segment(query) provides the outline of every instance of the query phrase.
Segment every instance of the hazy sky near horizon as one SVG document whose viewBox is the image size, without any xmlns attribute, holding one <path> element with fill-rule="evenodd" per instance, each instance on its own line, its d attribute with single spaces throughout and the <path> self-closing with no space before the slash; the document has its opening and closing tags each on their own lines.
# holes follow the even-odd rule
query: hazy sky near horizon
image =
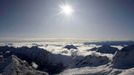
<svg viewBox="0 0 134 75">
<path fill-rule="evenodd" d="M 102 40 L 109 39 L 125 39 L 134 40 L 134 0 L 0 0 L 0 38 L 24 38 L 22 37 L 29 38 L 75 38 L 79 38 L 100 39 L 104 39 Z M 59 14 L 60 10 L 59 6 L 63 3 L 66 3 L 70 5 L 71 5 L 74 10 L 74 13 L 70 16 L 66 16 L 63 14 Z"/>
</svg>

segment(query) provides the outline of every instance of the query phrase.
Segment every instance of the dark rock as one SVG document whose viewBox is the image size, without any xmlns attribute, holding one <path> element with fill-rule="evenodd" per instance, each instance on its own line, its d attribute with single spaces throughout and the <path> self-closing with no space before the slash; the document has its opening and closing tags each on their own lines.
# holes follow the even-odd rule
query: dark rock
<svg viewBox="0 0 134 75">
<path fill-rule="evenodd" d="M 103 45 L 103 46 L 98 48 L 97 51 L 97 52 L 104 53 L 109 53 L 113 54 L 120 49 L 113 47 L 112 47 L 108 45 Z"/>
<path fill-rule="evenodd" d="M 109 57 L 103 56 L 101 56 L 94 54 L 91 55 L 89 55 L 85 57 L 76 64 L 76 66 L 80 67 L 91 66 L 98 66 L 106 64 L 111 61 L 107 58 Z"/>
<path fill-rule="evenodd" d="M 73 45 L 67 45 L 63 48 L 69 49 L 67 50 L 73 49 L 77 49 L 77 47 Z"/>
<path fill-rule="evenodd" d="M 113 58 L 113 62 L 112 62 L 114 67 L 119 68 L 130 68 L 134 67 L 134 45 L 130 45 L 126 47 L 125 47 L 121 50 L 116 52 Z"/>
<path fill-rule="evenodd" d="M 56 61 L 50 60 L 55 58 L 55 56 L 56 55 L 52 54 L 46 50 L 39 48 L 36 46 L 34 46 L 30 48 L 23 46 L 25 47 L 13 48 L 15 47 L 2 46 L 4 47 L 0 47 L 0 53 L 1 51 L 5 58 L 6 57 L 10 57 L 11 55 L 15 55 L 19 58 L 23 60 L 26 60 L 30 65 L 33 61 L 34 62 L 38 65 L 38 67 L 37 69 L 39 70 L 48 72 L 49 74 L 53 74 L 61 72 L 65 67 L 64 67 L 63 63 L 60 62 L 56 63 L 54 62 Z M 60 57 L 66 58 L 67 56 L 60 55 Z M 7 52 L 7 51 L 9 51 L 8 55 Z"/>
</svg>

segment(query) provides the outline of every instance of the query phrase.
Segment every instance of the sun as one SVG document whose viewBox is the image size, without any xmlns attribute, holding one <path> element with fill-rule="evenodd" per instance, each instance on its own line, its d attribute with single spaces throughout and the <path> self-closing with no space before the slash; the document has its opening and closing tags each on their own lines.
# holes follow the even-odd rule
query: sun
<svg viewBox="0 0 134 75">
<path fill-rule="evenodd" d="M 60 13 L 67 15 L 67 16 L 72 15 L 74 11 L 71 5 L 65 4 L 60 6 L 60 10 L 61 12 Z"/>
</svg>

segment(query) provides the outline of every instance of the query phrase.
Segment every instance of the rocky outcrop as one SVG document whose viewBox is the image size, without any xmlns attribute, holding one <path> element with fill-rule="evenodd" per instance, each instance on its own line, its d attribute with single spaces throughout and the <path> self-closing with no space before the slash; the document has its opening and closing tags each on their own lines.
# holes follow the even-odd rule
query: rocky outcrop
<svg viewBox="0 0 134 75">
<path fill-rule="evenodd" d="M 101 56 L 96 54 L 91 54 L 93 55 L 89 55 L 85 57 L 76 64 L 76 66 L 80 67 L 91 66 L 98 66 L 106 64 L 111 60 L 107 59 L 109 58 L 105 56 Z"/>
<path fill-rule="evenodd" d="M 4 57 L 10 57 L 11 55 L 15 55 L 19 58 L 23 60 L 25 60 L 30 64 L 33 62 L 35 62 L 38 66 L 37 70 L 38 69 L 39 70 L 48 72 L 49 74 L 53 74 L 61 72 L 65 67 L 57 58 L 57 61 L 56 62 L 51 59 L 54 59 L 56 55 L 54 54 L 52 54 L 46 50 L 39 48 L 36 46 L 30 47 L 32 48 L 25 47 L 21 47 L 17 48 L 13 47 L 3 46 L 4 47 L 0 47 L 0 53 L 3 54 Z M 57 56 L 64 58 L 68 58 L 67 56 L 59 55 Z"/>
<path fill-rule="evenodd" d="M 0 73 L 3 75 L 48 75 L 48 73 L 44 72 L 38 71 L 31 67 L 26 61 L 22 61 L 22 60 L 13 55 L 7 58 L 3 58 L 3 61 L 0 62 Z"/>
<path fill-rule="evenodd" d="M 77 49 L 77 47 L 73 45 L 67 45 L 63 48 L 69 49 L 67 50 L 73 49 Z"/>
<path fill-rule="evenodd" d="M 37 48 L 39 47 L 34 46 L 30 48 L 26 47 L 21 47 L 17 48 L 5 46 L 4 47 L 0 47 L 0 52 L 3 53 L 4 57 L 7 57 L 11 55 L 15 55 L 21 59 L 25 60 L 30 63 L 34 61 L 36 63 L 41 66 L 44 64 L 48 64 L 49 63 L 45 61 L 48 61 L 48 57 L 50 53 L 47 51 L 43 49 Z M 8 51 L 9 51 L 9 53 L 5 53 Z"/>
<path fill-rule="evenodd" d="M 108 45 L 103 45 L 103 46 L 98 48 L 97 51 L 97 52 L 104 53 L 109 53 L 114 54 L 117 50 L 118 52 L 118 48 L 112 47 Z"/>
<path fill-rule="evenodd" d="M 116 53 L 113 58 L 113 62 L 112 62 L 114 67 L 119 68 L 130 68 L 134 67 L 134 45 L 128 45 L 130 46 L 125 47 L 121 50 L 116 52 Z"/>
</svg>

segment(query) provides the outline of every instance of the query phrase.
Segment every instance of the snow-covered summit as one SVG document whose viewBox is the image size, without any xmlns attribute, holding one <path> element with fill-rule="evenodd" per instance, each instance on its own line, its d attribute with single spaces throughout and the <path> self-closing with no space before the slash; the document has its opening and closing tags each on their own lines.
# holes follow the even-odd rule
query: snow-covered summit
<svg viewBox="0 0 134 75">
<path fill-rule="evenodd" d="M 3 61 L 0 62 L 0 73 L 3 75 L 48 75 L 48 73 L 44 72 L 43 72 L 36 70 L 32 67 L 25 61 L 24 61 L 13 55 L 7 58 L 3 58 Z"/>
</svg>

